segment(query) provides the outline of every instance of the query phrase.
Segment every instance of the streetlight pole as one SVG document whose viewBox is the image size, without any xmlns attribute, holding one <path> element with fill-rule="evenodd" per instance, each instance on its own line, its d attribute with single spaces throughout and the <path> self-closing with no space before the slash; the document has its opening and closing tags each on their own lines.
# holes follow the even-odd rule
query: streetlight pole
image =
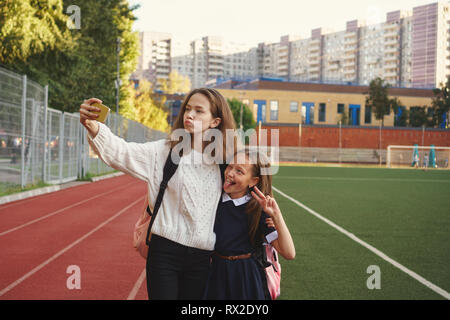
<svg viewBox="0 0 450 320">
<path fill-rule="evenodd" d="M 241 97 L 240 114 L 240 129 L 243 130 L 243 103 L 244 105 L 243 101 L 243 97 L 245 94 L 245 92 L 241 92 Z"/>
<path fill-rule="evenodd" d="M 339 164 L 341 164 L 341 157 L 342 141 L 342 122 L 340 119 L 339 124 Z"/>
<path fill-rule="evenodd" d="M 116 51 L 117 55 L 117 70 L 116 89 L 116 113 L 118 116 L 119 112 L 119 105 L 120 87 L 120 46 L 120 42 L 121 42 L 120 38 L 118 38 L 116 39 L 117 49 Z"/>
</svg>

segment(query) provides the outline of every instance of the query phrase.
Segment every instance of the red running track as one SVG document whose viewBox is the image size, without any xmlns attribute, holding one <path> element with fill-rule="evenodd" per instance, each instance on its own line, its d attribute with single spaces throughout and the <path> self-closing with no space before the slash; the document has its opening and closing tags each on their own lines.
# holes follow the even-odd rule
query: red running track
<svg viewBox="0 0 450 320">
<path fill-rule="evenodd" d="M 106 300 L 147 299 L 145 276 L 145 261 L 133 248 L 132 241 L 134 224 L 143 209 L 146 186 L 144 182 L 127 175 L 116 177 L 65 189 L 60 191 L 6 204 L 0 206 L 0 300 L 47 299 L 89 299 Z M 80 288 L 73 288 L 75 275 L 79 275 Z M 79 273 L 72 270 L 69 266 L 78 266 Z"/>
</svg>

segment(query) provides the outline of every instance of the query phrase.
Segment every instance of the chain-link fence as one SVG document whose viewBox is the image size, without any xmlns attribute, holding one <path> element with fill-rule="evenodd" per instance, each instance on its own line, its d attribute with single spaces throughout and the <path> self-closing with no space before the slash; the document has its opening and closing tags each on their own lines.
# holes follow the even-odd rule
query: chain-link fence
<svg viewBox="0 0 450 320">
<path fill-rule="evenodd" d="M 87 132 L 79 122 L 79 113 L 65 113 L 48 107 L 48 89 L 22 76 L 0 67 L 0 194 L 4 193 L 7 189 L 19 186 L 23 187 L 40 182 L 55 184 L 75 180 L 79 177 L 83 177 L 88 173 L 95 175 L 109 172 L 114 170 L 102 162 L 97 156 L 90 152 L 87 140 Z M 127 141 L 138 142 L 154 141 L 166 137 L 165 133 L 151 129 L 137 122 L 126 119 L 112 112 L 106 122 L 113 132 Z"/>
</svg>

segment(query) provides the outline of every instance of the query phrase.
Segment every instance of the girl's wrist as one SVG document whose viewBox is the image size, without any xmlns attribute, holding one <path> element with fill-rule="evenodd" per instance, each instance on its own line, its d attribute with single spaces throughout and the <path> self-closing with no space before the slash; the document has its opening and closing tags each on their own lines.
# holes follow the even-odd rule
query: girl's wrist
<svg viewBox="0 0 450 320">
<path fill-rule="evenodd" d="M 279 212 L 274 212 L 273 219 L 274 223 L 276 226 L 280 224 L 281 222 L 282 224 L 283 219 L 281 213 L 281 212 L 277 211 Z"/>
</svg>

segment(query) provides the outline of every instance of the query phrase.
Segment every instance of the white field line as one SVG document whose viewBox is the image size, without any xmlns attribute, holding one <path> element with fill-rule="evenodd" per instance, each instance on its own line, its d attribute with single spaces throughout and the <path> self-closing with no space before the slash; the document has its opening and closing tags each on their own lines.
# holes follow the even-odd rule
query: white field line
<svg viewBox="0 0 450 320">
<path fill-rule="evenodd" d="M 15 287 L 28 278 L 50 263 L 69 250 L 91 235 L 110 222 L 119 216 L 127 210 L 138 203 L 143 201 L 145 199 L 142 197 L 140 198 L 124 208 L 114 215 L 106 220 L 90 231 L 70 244 L 42 263 L 37 266 L 27 273 L 4 288 L 0 292 L 0 297 Z"/>
<path fill-rule="evenodd" d="M 369 250 L 394 266 L 407 274 L 427 287 L 448 300 L 450 300 L 450 293 L 432 283 L 416 273 L 402 265 L 374 247 L 362 240 L 357 237 L 353 234 L 344 229 L 306 206 L 295 199 L 287 195 L 278 189 L 273 187 L 274 190 L 284 197 L 290 200 L 299 206 L 321 220 L 340 232 Z"/>
<path fill-rule="evenodd" d="M 146 268 L 144 268 L 133 287 L 129 294 L 127 298 L 127 300 L 134 300 L 140 288 L 146 277 Z"/>
<path fill-rule="evenodd" d="M 335 177 L 309 177 L 303 176 L 301 177 L 283 176 L 276 175 L 275 178 L 285 179 L 314 180 L 328 180 L 333 181 L 337 180 L 348 181 L 381 181 L 404 182 L 421 182 L 446 183 L 450 183 L 450 180 L 444 180 L 422 179 L 410 179 L 388 178 L 357 178 Z"/>
<path fill-rule="evenodd" d="M 108 194 L 127 187 L 128 186 L 134 183 L 135 182 L 127 184 L 127 185 L 116 188 L 104 193 L 95 196 L 75 203 L 69 206 L 65 207 L 53 212 L 46 215 L 30 221 L 28 222 L 8 230 L 4 231 L 0 233 L 0 237 L 12 232 L 16 231 L 20 229 L 28 226 L 35 223 L 50 217 L 63 212 L 74 207 L 82 204 L 94 199 Z"/>
</svg>

